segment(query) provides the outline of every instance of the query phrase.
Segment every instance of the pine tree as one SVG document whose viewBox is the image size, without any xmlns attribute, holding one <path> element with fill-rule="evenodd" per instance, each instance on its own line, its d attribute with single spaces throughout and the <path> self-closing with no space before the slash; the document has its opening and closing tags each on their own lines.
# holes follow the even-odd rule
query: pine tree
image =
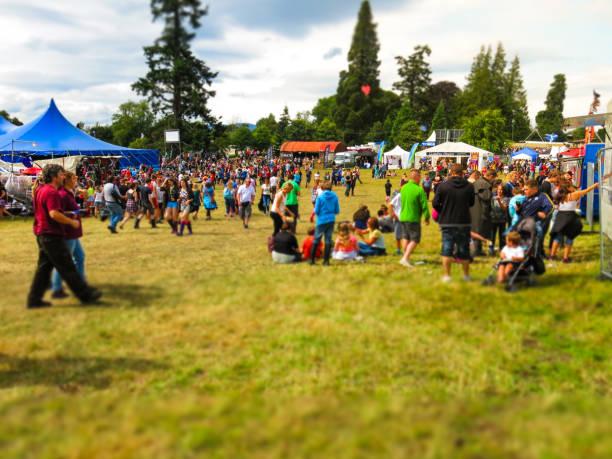
<svg viewBox="0 0 612 459">
<path fill-rule="evenodd" d="M 152 46 L 143 47 L 149 71 L 146 75 L 131 86 L 138 94 L 146 96 L 154 112 L 172 116 L 175 127 L 181 127 L 186 120 L 199 119 L 206 121 L 212 120 L 207 104 L 209 98 L 215 96 L 214 92 L 207 89 L 218 74 L 211 71 L 206 64 L 192 53 L 190 43 L 195 37 L 194 31 L 201 26 L 200 19 L 207 14 L 207 8 L 201 8 L 201 0 L 151 0 L 151 10 L 154 22 L 163 18 L 165 25 L 161 35 Z"/>
<path fill-rule="evenodd" d="M 431 69 L 429 64 L 426 60 L 426 56 L 431 55 L 431 50 L 428 45 L 417 45 L 414 49 L 414 53 L 407 58 L 400 56 L 395 56 L 399 67 L 398 72 L 401 78 L 401 80 L 393 84 L 393 89 L 400 91 L 401 101 L 408 100 L 415 115 L 417 120 L 422 123 L 426 122 L 424 116 L 426 112 L 427 100 L 427 94 L 431 85 Z"/>
<path fill-rule="evenodd" d="M 277 136 L 279 143 L 283 143 L 287 138 L 287 131 L 289 126 L 291 122 L 291 119 L 289 114 L 289 110 L 287 106 L 285 106 L 277 124 Z"/>
<path fill-rule="evenodd" d="M 556 74 L 552 82 L 545 101 L 545 109 L 536 115 L 536 122 L 538 130 L 543 136 L 546 134 L 559 134 L 559 140 L 563 140 L 562 123 L 563 125 L 563 112 L 566 89 L 567 89 L 565 74 Z"/>
<path fill-rule="evenodd" d="M 415 119 L 409 100 L 405 100 L 394 121 L 391 133 L 392 142 L 405 148 L 413 143 L 421 140 L 422 134 L 419 125 Z"/>
<path fill-rule="evenodd" d="M 520 71 L 520 60 L 516 55 L 512 62 L 509 70 L 504 79 L 504 91 L 509 102 L 510 113 L 506 120 L 506 131 L 511 133 L 512 139 L 522 140 L 530 133 L 530 122 L 528 113 L 527 96 L 523 84 L 523 80 Z"/>
<path fill-rule="evenodd" d="M 366 136 L 374 122 L 384 119 L 387 108 L 381 103 L 375 103 L 385 96 L 380 88 L 378 51 L 380 47 L 372 14 L 369 1 L 364 0 L 361 5 L 348 56 L 348 70 L 341 72 L 333 112 L 334 121 L 343 134 L 344 142 L 359 142 Z M 363 86 L 370 86 L 370 95 L 365 95 L 362 91 Z"/>
<path fill-rule="evenodd" d="M 449 127 L 445 109 L 444 102 L 441 100 L 438 105 L 431 124 L 430 134 L 434 132 L 438 129 L 449 129 Z"/>
</svg>

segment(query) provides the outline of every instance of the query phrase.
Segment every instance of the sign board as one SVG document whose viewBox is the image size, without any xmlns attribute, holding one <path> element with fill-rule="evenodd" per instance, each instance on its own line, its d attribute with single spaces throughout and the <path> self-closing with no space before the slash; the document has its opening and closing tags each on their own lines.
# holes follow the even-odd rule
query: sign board
<svg viewBox="0 0 612 459">
<path fill-rule="evenodd" d="M 164 131 L 165 138 L 165 142 L 168 143 L 180 143 L 180 131 L 178 130 L 168 130 Z"/>
</svg>

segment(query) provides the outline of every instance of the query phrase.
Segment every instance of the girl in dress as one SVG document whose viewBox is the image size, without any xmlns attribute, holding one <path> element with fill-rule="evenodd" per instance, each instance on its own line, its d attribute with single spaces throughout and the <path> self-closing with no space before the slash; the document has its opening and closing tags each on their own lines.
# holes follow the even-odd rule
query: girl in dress
<svg viewBox="0 0 612 459">
<path fill-rule="evenodd" d="M 205 186 L 204 193 L 204 206 L 206 210 L 206 220 L 211 220 L 211 210 L 217 209 L 217 204 L 215 198 L 215 192 L 212 181 L 208 181 Z"/>
<path fill-rule="evenodd" d="M 136 185 L 133 181 L 129 186 L 129 187 L 126 193 L 126 202 L 125 215 L 119 226 L 120 229 L 123 229 L 125 223 L 131 218 L 136 218 L 138 211 L 138 195 Z"/>
</svg>

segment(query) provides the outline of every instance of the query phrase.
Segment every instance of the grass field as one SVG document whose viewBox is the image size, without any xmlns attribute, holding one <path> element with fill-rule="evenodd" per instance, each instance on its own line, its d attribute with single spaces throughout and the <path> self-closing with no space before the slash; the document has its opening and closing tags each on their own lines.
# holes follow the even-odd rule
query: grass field
<svg viewBox="0 0 612 459">
<path fill-rule="evenodd" d="M 598 281 L 598 236 L 586 233 L 577 239 L 573 265 L 551 264 L 537 287 L 511 295 L 499 288 L 480 286 L 493 261 L 481 258 L 473 266 L 474 283 L 459 282 L 459 267 L 454 267 L 455 281 L 441 284 L 440 237 L 436 224 L 424 228 L 424 240 L 413 259 L 426 261 L 414 271 L 401 267 L 396 254 L 355 264 L 277 266 L 268 257 L 266 242 L 273 223 L 257 211 L 248 231 L 237 221 L 225 222 L 219 209 L 211 221 L 196 221 L 193 236 L 180 238 L 169 235 L 169 228 L 133 230 L 129 223 L 120 235 L 110 235 L 103 224 L 91 218 L 84 223 L 88 279 L 105 292 L 102 306 L 81 307 L 72 296 L 41 312 L 25 310 L 25 296 L 35 268 L 36 253 L 31 220 L 1 221 L 0 386 L 0 457 L 12 457 L 504 457 L 612 457 L 612 283 Z M 361 202 L 376 210 L 384 200 L 383 182 L 366 178 L 352 199 L 340 195 L 341 218 L 349 218 Z M 311 210 L 309 189 L 300 200 L 303 215 Z M 298 238 L 302 240 L 307 224 L 300 224 Z M 387 247 L 395 248 L 391 235 L 386 235 Z"/>
</svg>

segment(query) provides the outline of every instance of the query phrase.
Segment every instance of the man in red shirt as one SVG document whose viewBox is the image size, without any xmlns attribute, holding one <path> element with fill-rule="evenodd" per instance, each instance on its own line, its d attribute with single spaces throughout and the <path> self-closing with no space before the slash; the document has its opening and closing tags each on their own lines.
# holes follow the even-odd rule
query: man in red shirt
<svg viewBox="0 0 612 459">
<path fill-rule="evenodd" d="M 80 228 L 80 220 L 70 218 L 63 213 L 62 202 L 58 190 L 64 179 L 64 169 L 60 166 L 53 163 L 44 167 L 42 174 L 42 185 L 34 192 L 33 203 L 35 215 L 34 224 L 34 231 L 39 249 L 39 257 L 37 267 L 27 300 L 27 308 L 38 308 L 52 306 L 49 302 L 43 301 L 43 296 L 50 283 L 53 267 L 57 270 L 77 297 L 85 304 L 94 302 L 102 296 L 101 292 L 87 284 L 78 272 L 64 239 L 65 231 L 64 224 L 76 229 Z"/>
</svg>

